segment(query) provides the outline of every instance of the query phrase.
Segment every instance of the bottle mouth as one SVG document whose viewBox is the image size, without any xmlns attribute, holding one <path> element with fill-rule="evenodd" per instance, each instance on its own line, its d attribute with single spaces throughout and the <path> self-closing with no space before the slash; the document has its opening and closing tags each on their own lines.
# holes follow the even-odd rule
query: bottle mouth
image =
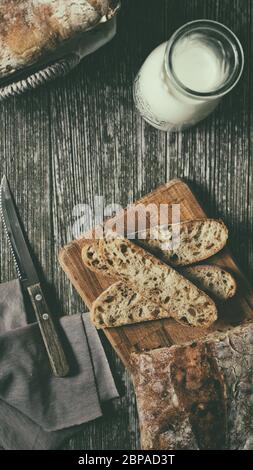
<svg viewBox="0 0 253 470">
<path fill-rule="evenodd" d="M 169 40 L 166 48 L 165 57 L 165 70 L 170 80 L 177 89 L 190 97 L 209 99 L 214 99 L 222 96 L 231 91 L 241 77 L 244 65 L 244 53 L 240 42 L 236 35 L 228 28 L 222 24 L 218 22 L 210 20 L 197 20 L 185 24 L 176 31 Z M 192 80 L 189 79 L 189 69 L 187 69 L 187 59 L 192 60 L 187 55 L 187 46 L 190 40 L 192 44 L 197 43 L 212 54 L 220 73 L 218 78 L 214 79 L 212 84 L 212 69 L 209 74 L 208 64 L 203 63 L 204 70 L 202 64 L 197 64 L 196 72 L 193 67 L 190 78 L 194 78 L 194 73 L 198 85 L 192 85 Z M 203 72 L 207 81 L 211 81 L 205 90 L 205 85 L 201 81 L 202 72 L 198 78 L 198 65 Z M 184 72 L 188 79 L 183 78 Z M 197 52 L 196 52 L 194 58 L 197 58 Z"/>
</svg>

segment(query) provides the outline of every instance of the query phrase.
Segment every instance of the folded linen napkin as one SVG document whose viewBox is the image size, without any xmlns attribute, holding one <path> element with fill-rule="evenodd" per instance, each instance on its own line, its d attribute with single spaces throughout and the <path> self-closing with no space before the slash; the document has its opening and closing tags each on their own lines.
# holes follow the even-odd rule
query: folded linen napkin
<svg viewBox="0 0 253 470">
<path fill-rule="evenodd" d="M 102 416 L 101 403 L 108 401 L 118 396 L 117 392 L 105 354 L 96 331 L 89 321 L 87 314 L 70 316 L 66 316 L 61 319 L 61 335 L 68 360 L 70 361 L 71 369 L 69 376 L 64 378 L 57 378 L 52 375 L 45 349 L 37 323 L 27 325 L 27 318 L 20 283 L 16 280 L 0 285 L 0 442 L 0 446 L 6 449 L 54 449 L 60 446 L 62 442 L 79 430 L 81 425 Z"/>
</svg>

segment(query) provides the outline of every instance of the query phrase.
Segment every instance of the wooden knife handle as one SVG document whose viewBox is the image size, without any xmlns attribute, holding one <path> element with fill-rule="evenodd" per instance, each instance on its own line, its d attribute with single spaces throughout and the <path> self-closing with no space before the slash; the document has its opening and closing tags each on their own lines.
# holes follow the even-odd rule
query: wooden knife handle
<svg viewBox="0 0 253 470">
<path fill-rule="evenodd" d="M 58 335 L 55 328 L 51 315 L 44 296 L 41 287 L 40 282 L 36 284 L 28 287 L 28 291 L 31 299 L 42 336 L 45 345 L 52 370 L 55 376 L 59 377 L 63 377 L 67 375 L 69 371 L 69 366 Z"/>
</svg>

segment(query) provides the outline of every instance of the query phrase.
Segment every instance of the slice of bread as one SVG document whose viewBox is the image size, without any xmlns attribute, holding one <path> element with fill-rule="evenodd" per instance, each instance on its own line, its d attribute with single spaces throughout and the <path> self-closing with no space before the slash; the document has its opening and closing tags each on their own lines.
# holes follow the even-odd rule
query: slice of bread
<svg viewBox="0 0 253 470">
<path fill-rule="evenodd" d="M 168 317 L 168 312 L 164 310 L 157 305 L 152 303 L 121 281 L 119 281 L 111 286 L 100 295 L 93 303 L 91 313 L 91 319 L 92 321 L 98 329 L 112 327 L 116 327 L 128 324 L 131 324 Z"/>
<path fill-rule="evenodd" d="M 237 287 L 236 282 L 232 275 L 228 271 L 218 266 L 205 264 L 179 268 L 179 273 L 181 274 L 202 290 L 210 294 L 215 299 L 213 300 L 225 301 L 235 295 Z M 94 272 L 102 272 L 107 275 L 109 275 L 109 270 L 106 265 L 99 249 L 99 244 L 97 241 L 93 241 L 89 244 L 85 245 L 82 251 L 82 258 L 85 265 Z M 114 276 L 116 282 L 118 276 Z"/>
<path fill-rule="evenodd" d="M 228 236 L 228 231 L 225 225 L 222 221 L 213 219 L 199 219 L 177 224 L 156 226 L 146 232 L 146 239 L 141 239 L 142 233 L 137 234 L 139 238 L 137 242 L 139 245 L 152 252 L 159 257 L 173 266 L 184 266 L 201 261 L 212 256 L 221 250 L 226 244 Z M 172 232 L 174 228 L 175 239 L 180 232 L 180 239 L 178 236 L 173 247 L 172 238 Z"/>
<path fill-rule="evenodd" d="M 218 266 L 212 265 L 199 265 L 180 269 L 180 272 L 188 279 L 195 284 L 200 288 L 208 293 L 213 296 L 215 300 L 224 301 L 234 296 L 236 292 L 236 282 L 231 274 Z"/>
<path fill-rule="evenodd" d="M 207 327 L 211 325 L 217 318 L 217 310 L 213 301 L 203 292 L 173 269 L 151 255 L 145 252 L 145 250 L 126 239 L 121 238 L 117 238 L 113 232 L 109 232 L 105 238 L 99 242 L 99 250 L 107 267 L 112 274 L 120 277 L 129 286 L 148 300 L 168 312 L 168 316 L 172 316 L 179 321 L 192 326 Z"/>
<path fill-rule="evenodd" d="M 111 286 L 100 295 L 92 305 L 91 318 L 97 329 L 115 327 L 147 321 L 160 319 L 169 317 L 168 312 L 145 298 L 121 281 L 119 281 Z M 220 301 L 224 301 L 236 294 L 236 283 L 232 275 L 220 267 L 212 265 L 199 265 L 193 267 L 183 268 L 179 271 L 187 278 L 197 285 L 200 288 L 210 293 L 216 299 Z"/>
</svg>

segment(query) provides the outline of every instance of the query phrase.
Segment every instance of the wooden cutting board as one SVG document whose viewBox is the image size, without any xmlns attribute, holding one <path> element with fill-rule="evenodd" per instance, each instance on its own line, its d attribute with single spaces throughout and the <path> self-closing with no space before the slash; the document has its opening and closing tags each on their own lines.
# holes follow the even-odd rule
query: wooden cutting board
<svg viewBox="0 0 253 470">
<path fill-rule="evenodd" d="M 208 263 L 214 263 L 229 270 L 235 277 L 238 285 L 237 295 L 219 308 L 219 318 L 212 327 L 207 330 L 180 325 L 174 319 L 166 319 L 113 328 L 104 329 L 104 332 L 126 367 L 130 368 L 130 353 L 153 349 L 174 344 L 181 344 L 187 341 L 197 339 L 206 335 L 212 330 L 225 331 L 248 321 L 253 318 L 253 290 L 232 257 L 229 249 L 225 248 L 218 254 L 208 259 Z M 103 275 L 94 273 L 84 266 L 81 259 L 81 249 L 89 240 L 84 238 L 73 241 L 61 249 L 59 256 L 59 260 L 63 269 L 90 310 L 93 301 L 112 283 L 113 279 Z M 207 216 L 188 186 L 183 181 L 176 179 L 158 188 L 153 192 L 136 202 L 145 206 L 152 204 L 158 205 L 163 204 L 180 204 L 181 221 L 202 218 Z M 128 213 L 125 212 L 113 219 L 118 221 L 125 218 L 132 209 L 128 209 Z M 150 211 L 149 222 L 151 226 L 157 221 Z M 146 220 L 147 214 L 143 210 L 143 216 Z"/>
</svg>

